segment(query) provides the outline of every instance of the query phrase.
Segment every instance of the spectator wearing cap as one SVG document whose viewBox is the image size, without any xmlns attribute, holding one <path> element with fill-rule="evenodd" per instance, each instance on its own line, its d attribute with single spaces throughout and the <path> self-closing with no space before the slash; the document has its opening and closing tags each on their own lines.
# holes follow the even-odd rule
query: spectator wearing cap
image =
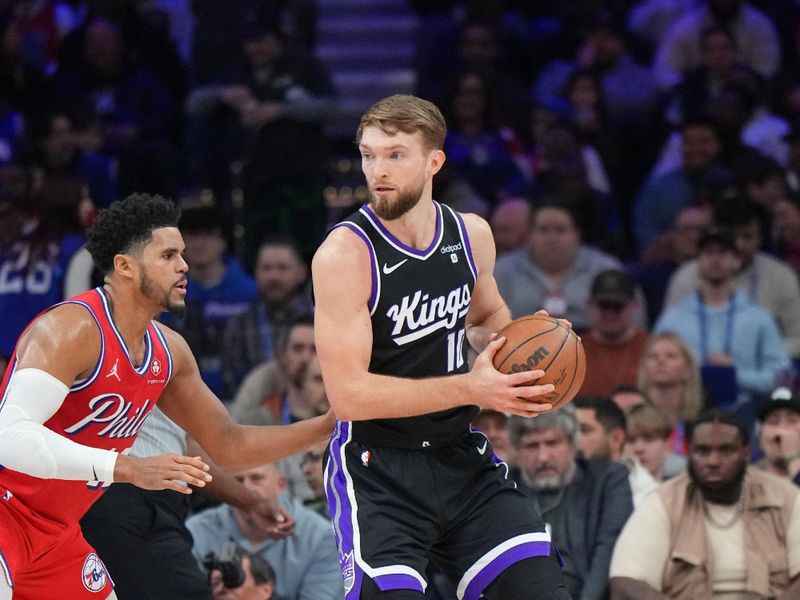
<svg viewBox="0 0 800 600">
<path fill-rule="evenodd" d="M 794 357 L 800 356 L 800 288 L 797 275 L 787 263 L 763 251 L 763 239 L 769 218 L 765 208 L 751 200 L 735 199 L 724 203 L 715 216 L 716 223 L 728 227 L 733 235 L 741 264 L 734 281 L 735 289 L 748 297 L 752 301 L 767 310 L 777 323 L 789 354 Z M 691 293 L 699 284 L 698 260 L 691 260 L 677 270 L 670 281 L 665 300 L 665 306 L 672 306 Z"/>
<path fill-rule="evenodd" d="M 764 394 L 772 390 L 777 375 L 791 363 L 776 323 L 766 311 L 752 302 L 747 295 L 735 289 L 735 277 L 741 266 L 741 262 L 734 238 L 729 229 L 713 226 L 703 234 L 698 245 L 698 287 L 677 304 L 664 311 L 653 329 L 657 333 L 668 331 L 675 333 L 684 339 L 702 367 L 721 367 L 732 368 L 739 391 L 751 394 Z M 707 369 L 704 373 L 704 384 L 708 373 Z M 748 399 L 745 395 L 737 400 Z"/>
<path fill-rule="evenodd" d="M 625 271 L 613 269 L 600 272 L 593 280 L 587 309 L 591 325 L 590 330 L 582 338 L 588 364 L 593 366 L 587 371 L 581 394 L 606 396 L 621 385 L 634 385 L 637 380 L 640 360 L 649 335 L 635 323 L 635 317 L 640 307 L 640 302 L 636 295 L 636 283 Z"/>
<path fill-rule="evenodd" d="M 772 394 L 770 399 L 761 404 L 759 411 L 759 441 L 764 457 L 755 465 L 768 472 L 783 478 L 791 479 L 796 485 L 800 486 L 800 398 L 788 388 L 782 387 L 776 389 Z"/>
</svg>

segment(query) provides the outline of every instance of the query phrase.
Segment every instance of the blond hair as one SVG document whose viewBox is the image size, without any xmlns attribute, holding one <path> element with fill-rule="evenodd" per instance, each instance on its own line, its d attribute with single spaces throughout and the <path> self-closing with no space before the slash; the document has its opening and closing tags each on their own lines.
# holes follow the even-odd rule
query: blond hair
<svg viewBox="0 0 800 600">
<path fill-rule="evenodd" d="M 386 134 L 393 135 L 400 131 L 410 134 L 419 132 L 422 136 L 424 147 L 428 150 L 439 150 L 443 149 L 446 132 L 446 123 L 441 111 L 431 102 L 412 95 L 397 94 L 382 99 L 375 103 L 362 115 L 356 135 L 356 143 L 360 143 L 364 129 L 370 126 L 377 127 Z"/>
<path fill-rule="evenodd" d="M 658 341 L 671 341 L 678 349 L 687 365 L 688 377 L 683 386 L 683 406 L 681 412 L 681 418 L 685 421 L 692 421 L 697 417 L 703 405 L 703 396 L 699 366 L 694 356 L 685 341 L 677 334 L 670 332 L 662 332 L 651 336 L 646 344 L 643 355 L 646 356 Z M 651 384 L 646 374 L 645 360 L 641 360 L 638 379 L 638 388 L 648 397 Z"/>
<path fill-rule="evenodd" d="M 628 439 L 640 436 L 653 436 L 667 440 L 673 431 L 673 426 L 669 415 L 663 410 L 652 405 L 645 404 L 633 407 L 626 417 L 627 422 L 626 433 Z"/>
</svg>

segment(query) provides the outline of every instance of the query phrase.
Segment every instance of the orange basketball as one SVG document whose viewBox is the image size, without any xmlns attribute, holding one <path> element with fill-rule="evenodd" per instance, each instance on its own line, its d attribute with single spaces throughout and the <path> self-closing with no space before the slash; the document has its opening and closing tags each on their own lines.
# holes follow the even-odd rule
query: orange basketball
<svg viewBox="0 0 800 600">
<path fill-rule="evenodd" d="M 554 318 L 545 316 L 532 315 L 515 319 L 497 335 L 506 337 L 506 341 L 494 357 L 494 366 L 503 373 L 512 373 L 537 369 L 543 370 L 546 374 L 534 383 L 541 384 L 553 384 L 555 388 L 553 392 L 542 399 L 552 404 L 554 408 L 564 405 L 574 398 L 580 389 L 584 380 L 586 367 L 586 358 L 580 339 L 572 330 Z"/>
</svg>

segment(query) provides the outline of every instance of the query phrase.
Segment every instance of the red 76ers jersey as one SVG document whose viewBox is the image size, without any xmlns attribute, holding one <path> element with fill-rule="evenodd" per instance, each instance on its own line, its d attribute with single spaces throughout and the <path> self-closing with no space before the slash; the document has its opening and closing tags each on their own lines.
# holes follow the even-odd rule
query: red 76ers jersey
<svg viewBox="0 0 800 600">
<path fill-rule="evenodd" d="M 152 321 L 145 332 L 145 353 L 141 366 L 133 365 L 126 345 L 113 320 L 108 297 L 100 287 L 65 301 L 83 306 L 91 313 L 101 333 L 101 346 L 99 358 L 90 376 L 73 384 L 61 407 L 44 425 L 56 433 L 82 445 L 122 452 L 128 451 L 172 374 L 172 359 L 164 335 Z M 3 468 L 0 472 L 0 492 L 21 502 L 27 507 L 47 519 L 66 525 L 76 522 L 99 496 L 104 486 L 100 481 L 73 481 L 38 478 Z M 0 411 L 8 382 L 17 365 L 16 349 L 0 389 Z"/>
</svg>

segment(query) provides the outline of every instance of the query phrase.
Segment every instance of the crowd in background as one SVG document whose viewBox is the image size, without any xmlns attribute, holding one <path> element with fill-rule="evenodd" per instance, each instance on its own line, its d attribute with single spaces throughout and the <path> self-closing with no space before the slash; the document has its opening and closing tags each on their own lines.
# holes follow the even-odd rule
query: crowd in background
<svg viewBox="0 0 800 600">
<path fill-rule="evenodd" d="M 572 322 L 587 349 L 587 379 L 575 407 L 529 421 L 484 412 L 477 423 L 553 527 L 574 598 L 601 598 L 608 593 L 609 571 L 676 596 L 705 593 L 696 580 L 665 569 L 663 577 L 631 567 L 637 533 L 626 530 L 623 548 L 611 559 L 622 527 L 681 529 L 680 549 L 697 542 L 671 513 L 677 492 L 657 483 L 702 477 L 692 446 L 710 421 L 734 431 L 733 451 L 761 470 L 798 484 L 800 469 L 800 284 L 800 4 L 795 0 L 408 0 L 417 15 L 416 93 L 440 106 L 448 121 L 445 168 L 434 181 L 434 199 L 487 218 L 497 244 L 496 280 L 514 318 L 543 308 Z M 335 159 L 354 157 L 352 141 L 326 136 L 326 124 L 339 110 L 331 75 L 315 56 L 317 3 L 312 0 L 148 0 L 0 0 L 0 373 L 23 327 L 44 308 L 102 282 L 82 244 L 98 210 L 136 190 L 171 196 L 184 208 L 181 225 L 189 268 L 186 315 L 163 321 L 183 333 L 197 358 L 204 380 L 242 423 L 288 423 L 326 412 L 327 404 L 315 352 L 308 260 L 340 207 L 325 206 L 323 188 L 336 184 Z M 226 530 L 247 550 L 272 562 L 275 597 L 315 600 L 340 595 L 338 565 L 304 583 L 304 569 L 319 575 L 324 566 L 310 563 L 304 540 L 281 552 L 241 515 L 218 508 L 192 518 L 199 560 Z M 309 507 L 326 519 L 320 448 L 241 478 L 247 485 Z M 780 505 L 786 560 L 764 563 L 790 580 L 800 572 L 800 510 L 791 493 L 781 488 L 763 502 Z M 747 568 L 724 567 L 713 581 L 724 591 L 785 590 L 787 581 L 753 582 Z M 720 547 L 745 513 L 710 495 L 720 525 L 707 545 Z M 447 583 L 432 571 L 429 597 L 449 600 Z M 611 584 L 618 597 L 636 597 L 636 590 Z M 695 420 L 706 409 L 718 410 L 716 421 Z M 663 559 L 676 548 L 646 548 Z M 649 512 L 628 522 L 635 505 Z"/>
</svg>

